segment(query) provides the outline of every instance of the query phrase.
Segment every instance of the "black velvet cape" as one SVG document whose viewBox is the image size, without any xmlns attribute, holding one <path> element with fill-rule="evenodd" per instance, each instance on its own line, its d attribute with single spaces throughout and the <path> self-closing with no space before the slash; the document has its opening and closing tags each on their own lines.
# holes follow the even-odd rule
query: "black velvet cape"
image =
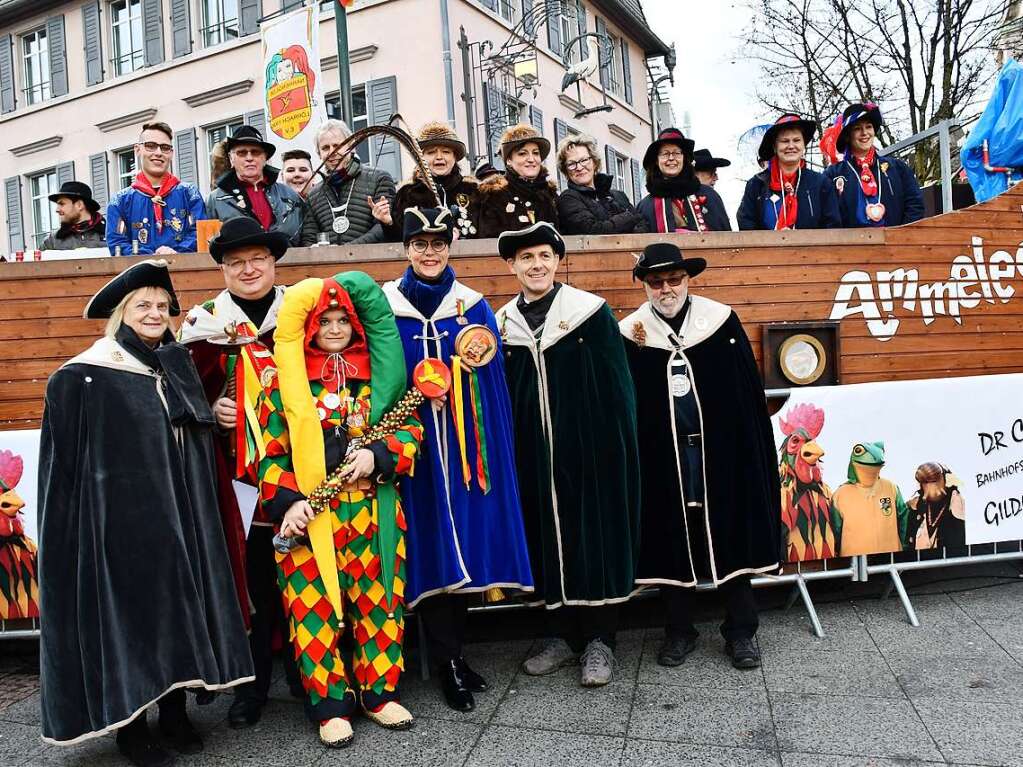
<svg viewBox="0 0 1023 767">
<path fill-rule="evenodd" d="M 547 316 L 540 351 L 514 300 L 498 313 L 498 323 L 505 341 L 505 370 L 511 396 L 516 445 L 515 454 L 527 540 L 537 599 L 551 609 L 564 605 L 595 605 L 624 601 L 633 593 L 639 538 L 639 476 L 635 402 L 623 345 L 612 311 L 601 298 L 563 284 Z M 550 422 L 544 416 L 544 399 L 549 407 Z"/>
<path fill-rule="evenodd" d="M 705 507 L 701 526 L 687 528 L 683 514 L 683 492 L 679 479 L 681 469 L 672 428 L 669 362 L 672 355 L 669 326 L 653 313 L 648 303 L 620 322 L 637 396 L 643 498 L 642 543 L 637 576 L 638 583 L 694 586 L 698 577 L 720 583 L 738 575 L 777 571 L 781 513 L 777 459 L 760 375 L 747 337 L 737 316 L 728 306 L 693 295 L 682 352 L 689 365 L 701 416 L 705 481 Z"/>
<path fill-rule="evenodd" d="M 164 360 L 164 371 L 183 398 L 188 417 L 175 429 L 158 390 L 159 379 L 114 341 L 103 339 L 56 372 L 48 382 L 42 423 L 39 465 L 42 731 L 45 741 L 67 744 L 101 735 L 127 723 L 172 687 L 221 688 L 252 679 L 252 663 L 220 522 L 213 469 L 212 416 L 187 349 Z"/>
</svg>

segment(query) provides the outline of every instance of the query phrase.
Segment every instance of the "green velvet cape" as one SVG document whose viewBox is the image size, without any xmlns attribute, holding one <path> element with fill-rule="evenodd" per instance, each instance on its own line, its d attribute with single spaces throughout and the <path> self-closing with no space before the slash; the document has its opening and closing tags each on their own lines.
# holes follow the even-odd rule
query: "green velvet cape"
<svg viewBox="0 0 1023 767">
<path fill-rule="evenodd" d="M 505 368 L 511 396 L 516 443 L 516 462 L 528 545 L 538 599 L 550 609 L 564 605 L 595 605 L 624 601 L 632 594 L 639 546 L 640 494 L 635 396 L 622 339 L 611 310 L 601 298 L 563 284 L 550 310 L 540 340 L 535 338 L 513 301 L 497 314 L 505 345 Z"/>
</svg>

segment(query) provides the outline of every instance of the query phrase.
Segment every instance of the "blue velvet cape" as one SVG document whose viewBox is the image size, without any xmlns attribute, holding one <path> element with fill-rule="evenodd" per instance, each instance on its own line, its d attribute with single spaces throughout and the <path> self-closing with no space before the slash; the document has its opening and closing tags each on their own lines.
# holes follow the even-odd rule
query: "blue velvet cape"
<svg viewBox="0 0 1023 767">
<path fill-rule="evenodd" d="M 468 375 L 462 374 L 466 428 L 467 458 L 473 475 L 469 488 L 465 486 L 452 414 L 453 396 L 439 412 L 428 403 L 419 407 L 425 434 L 414 476 L 402 478 L 401 490 L 408 527 L 406 601 L 411 606 L 425 596 L 448 591 L 481 591 L 494 586 L 531 591 L 533 586 L 515 469 L 511 406 L 505 378 L 502 349 L 491 362 L 478 370 L 492 490 L 484 495 L 477 482 L 475 469 L 477 453 L 473 434 Z M 500 338 L 493 311 L 480 294 L 455 281 L 428 322 L 399 289 L 400 280 L 383 286 L 396 317 L 409 375 L 425 356 L 438 357 L 450 366 L 456 336 L 465 326 L 457 322 L 456 298 L 464 299 L 467 324 L 485 324 Z"/>
</svg>

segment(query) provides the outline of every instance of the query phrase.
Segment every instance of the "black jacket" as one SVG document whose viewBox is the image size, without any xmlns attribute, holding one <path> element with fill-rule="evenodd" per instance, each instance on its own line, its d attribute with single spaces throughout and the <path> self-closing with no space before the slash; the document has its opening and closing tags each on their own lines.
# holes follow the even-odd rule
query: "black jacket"
<svg viewBox="0 0 1023 767">
<path fill-rule="evenodd" d="M 692 204 L 701 208 L 706 231 L 731 231 L 731 224 L 720 195 L 710 186 L 701 184 L 694 178 L 688 180 L 680 177 L 673 179 L 658 178 L 648 173 L 647 181 L 648 195 L 641 200 L 637 206 L 637 211 L 643 216 L 649 232 L 663 231 L 658 225 L 658 199 L 678 199 L 688 195 Z M 663 211 L 665 222 L 664 230 L 671 232 L 681 229 L 695 230 L 694 221 L 675 222 L 672 205 L 666 204 Z"/>
<path fill-rule="evenodd" d="M 105 231 L 106 227 L 105 218 L 101 215 L 97 215 L 89 225 L 76 232 L 72 226 L 62 226 L 56 231 L 47 236 L 44 240 L 41 247 L 42 250 L 68 250 L 84 248 L 101 248 L 106 247 Z"/>
<path fill-rule="evenodd" d="M 307 197 L 308 210 L 303 223 L 300 243 L 303 247 L 317 244 L 319 233 L 326 232 L 332 245 L 377 243 L 385 241 L 384 231 L 381 224 L 373 218 L 367 197 L 371 196 L 375 200 L 384 194 L 393 201 L 395 193 L 394 181 L 388 173 L 361 165 L 360 161 L 353 156 L 349 168 L 349 177 L 341 185 L 340 190 L 335 190 L 328 180 L 318 185 Z M 344 234 L 338 235 L 332 228 L 335 216 L 331 209 L 347 204 L 346 214 L 350 222 L 350 227 Z"/>
<path fill-rule="evenodd" d="M 798 206 L 796 229 L 813 229 L 838 228 L 842 226 L 837 197 L 832 183 L 827 181 L 821 173 L 804 168 L 801 174 L 797 192 Z M 737 213 L 737 219 L 740 230 L 762 230 L 771 228 L 764 223 L 764 204 L 772 194 L 768 169 L 759 173 L 748 180 L 743 198 Z"/>
<path fill-rule="evenodd" d="M 526 181 L 508 169 L 504 175 L 490 177 L 480 184 L 476 205 L 469 213 L 478 222 L 479 238 L 497 238 L 502 232 L 520 230 L 540 221 L 545 221 L 559 228 L 559 220 L 557 208 L 557 186 L 547 176 L 546 171 L 542 170 L 540 175 L 535 181 Z"/>
<path fill-rule="evenodd" d="M 632 205 L 625 194 L 619 190 L 612 189 L 613 179 L 610 175 L 599 173 L 594 177 L 594 187 L 584 187 L 569 182 L 568 189 L 557 198 L 557 207 L 561 233 L 566 235 L 607 234 L 624 234 L 648 231 L 645 221 Z"/>
<path fill-rule="evenodd" d="M 893 226 L 911 223 L 923 219 L 924 205 L 919 183 L 912 169 L 903 161 L 893 157 L 878 156 L 880 176 L 877 180 L 880 185 L 880 197 L 885 207 L 884 225 Z M 838 199 L 843 227 L 850 228 L 868 225 L 860 220 L 857 209 L 861 199 L 854 186 L 860 183 L 858 171 L 848 162 L 843 161 L 827 168 L 824 173 L 825 178 L 834 186 Z"/>
<path fill-rule="evenodd" d="M 274 218 L 271 229 L 287 235 L 291 245 L 298 245 L 306 207 L 304 202 L 296 192 L 286 185 L 277 181 L 280 171 L 276 168 L 268 165 L 264 167 L 265 190 Z M 233 168 L 218 179 L 216 188 L 207 196 L 206 211 L 209 218 L 224 221 L 243 216 L 255 217 Z"/>
<path fill-rule="evenodd" d="M 450 208 L 455 215 L 460 239 L 474 238 L 478 236 L 478 222 L 472 218 L 472 211 L 476 210 L 475 202 L 477 197 L 479 184 L 475 178 L 462 176 L 457 167 L 445 177 L 434 177 L 443 205 Z M 398 189 L 391 207 L 392 225 L 383 227 L 388 241 L 399 242 L 403 241 L 403 221 L 404 211 L 410 207 L 423 207 L 432 208 L 437 206 L 437 200 L 427 186 L 417 175 L 414 179 L 405 183 Z"/>
</svg>

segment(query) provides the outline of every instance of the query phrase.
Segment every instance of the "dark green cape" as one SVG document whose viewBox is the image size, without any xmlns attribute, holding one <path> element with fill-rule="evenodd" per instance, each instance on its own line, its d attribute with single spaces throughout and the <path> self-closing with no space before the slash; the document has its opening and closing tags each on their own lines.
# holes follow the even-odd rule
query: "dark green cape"
<svg viewBox="0 0 1023 767">
<path fill-rule="evenodd" d="M 546 319 L 542 337 L 537 342 L 513 300 L 497 314 L 505 344 L 506 374 L 511 395 L 516 443 L 516 461 L 530 558 L 538 598 L 550 608 L 565 605 L 595 605 L 626 600 L 633 591 L 639 540 L 640 493 L 635 399 L 622 339 L 610 308 L 600 297 L 563 285 Z"/>
</svg>

